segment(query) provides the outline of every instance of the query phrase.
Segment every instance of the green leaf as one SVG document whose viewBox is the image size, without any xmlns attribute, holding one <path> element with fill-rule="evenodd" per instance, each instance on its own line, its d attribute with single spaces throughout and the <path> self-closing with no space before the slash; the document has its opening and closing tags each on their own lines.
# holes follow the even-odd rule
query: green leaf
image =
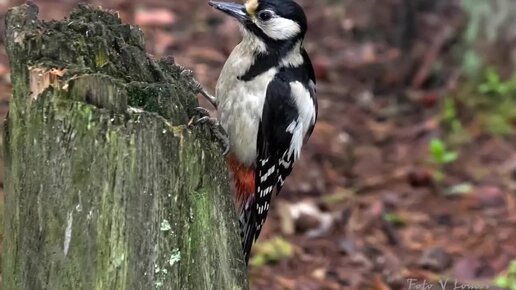
<svg viewBox="0 0 516 290">
<path fill-rule="evenodd" d="M 443 165 L 455 161 L 458 157 L 458 152 L 448 151 L 444 142 L 439 139 L 433 139 L 430 144 L 430 151 L 432 159 L 433 162 L 439 165 Z"/>
<path fill-rule="evenodd" d="M 292 256 L 294 252 L 293 245 L 287 241 L 281 238 L 277 237 L 265 242 L 260 242 L 255 245 L 255 252 L 253 257 L 250 262 L 251 265 L 256 266 L 261 266 L 272 263 L 275 263 L 281 260 Z"/>
<path fill-rule="evenodd" d="M 507 271 L 499 275 L 495 278 L 494 283 L 496 286 L 505 289 L 512 290 L 516 290 L 516 260 L 513 260 L 508 267 Z"/>
<path fill-rule="evenodd" d="M 454 161 L 458 158 L 458 153 L 456 152 L 445 152 L 445 154 L 443 156 L 442 162 L 445 164 L 450 163 Z"/>
<path fill-rule="evenodd" d="M 509 286 L 509 281 L 507 277 L 507 276 L 502 275 L 504 276 L 498 276 L 495 280 L 495 285 L 498 287 L 504 288 L 508 288 Z"/>
<path fill-rule="evenodd" d="M 499 75 L 495 70 L 491 68 L 486 71 L 486 79 L 489 84 L 494 85 L 499 85 L 501 82 L 500 76 Z"/>
<path fill-rule="evenodd" d="M 406 221 L 399 215 L 395 213 L 389 213 L 383 215 L 383 219 L 395 225 L 396 226 L 404 226 L 406 225 Z"/>
<path fill-rule="evenodd" d="M 440 161 L 442 160 L 445 153 L 445 146 L 443 142 L 441 140 L 437 139 L 432 139 L 430 145 L 430 150 L 432 157 L 437 163 L 441 163 Z"/>
<path fill-rule="evenodd" d="M 516 276 L 516 260 L 514 260 L 510 263 L 509 268 L 509 273 L 510 273 Z"/>
</svg>

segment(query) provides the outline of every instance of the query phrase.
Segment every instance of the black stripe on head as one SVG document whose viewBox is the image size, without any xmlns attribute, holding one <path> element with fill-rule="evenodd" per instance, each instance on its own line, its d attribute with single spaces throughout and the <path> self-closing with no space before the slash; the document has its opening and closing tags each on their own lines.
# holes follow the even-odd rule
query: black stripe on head
<svg viewBox="0 0 516 290">
<path fill-rule="evenodd" d="M 253 21 L 260 21 L 259 16 L 260 12 L 267 10 L 273 11 L 278 17 L 289 19 L 298 24 L 301 32 L 291 39 L 287 40 L 278 40 L 270 37 L 254 22 L 250 20 L 244 23 L 244 27 L 265 42 L 266 45 L 272 50 L 276 50 L 287 41 L 296 43 L 298 39 L 303 39 L 307 30 L 307 21 L 306 16 L 301 6 L 300 6 L 295 2 L 291 0 L 259 0 L 257 8 L 253 13 L 252 17 L 256 20 Z"/>
<path fill-rule="evenodd" d="M 295 2 L 290 0 L 259 0 L 258 2 L 259 4 L 256 13 L 263 10 L 271 10 L 275 12 L 278 16 L 292 20 L 299 24 L 301 29 L 301 37 L 304 37 L 307 29 L 307 21 L 306 16 L 301 6 Z"/>
<path fill-rule="evenodd" d="M 238 77 L 239 80 L 248 81 L 252 80 L 257 76 L 278 65 L 281 60 L 288 54 L 297 43 L 303 39 L 307 29 L 307 20 L 302 8 L 298 4 L 291 0 L 258 0 L 258 5 L 256 9 L 253 13 L 254 21 L 250 20 L 244 23 L 245 29 L 263 41 L 266 47 L 266 51 L 258 53 L 255 57 L 255 61 L 245 74 Z M 259 18 L 260 12 L 264 12 L 268 10 L 274 12 L 275 17 L 268 21 L 273 21 L 279 17 L 291 20 L 299 25 L 300 32 L 291 38 L 285 39 L 273 39 L 261 29 L 267 25 L 256 25 L 261 21 Z"/>
</svg>

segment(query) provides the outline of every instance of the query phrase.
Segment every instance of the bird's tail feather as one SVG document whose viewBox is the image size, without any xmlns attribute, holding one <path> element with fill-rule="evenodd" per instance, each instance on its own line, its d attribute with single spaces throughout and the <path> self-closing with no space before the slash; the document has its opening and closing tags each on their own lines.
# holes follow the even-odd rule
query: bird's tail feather
<svg viewBox="0 0 516 290">
<path fill-rule="evenodd" d="M 253 209 L 254 205 L 254 197 L 250 197 L 247 201 L 243 201 L 242 204 L 239 218 L 240 234 L 241 236 L 244 255 L 244 259 L 247 266 L 249 261 L 251 249 L 255 239 L 256 235 L 256 220 Z"/>
</svg>

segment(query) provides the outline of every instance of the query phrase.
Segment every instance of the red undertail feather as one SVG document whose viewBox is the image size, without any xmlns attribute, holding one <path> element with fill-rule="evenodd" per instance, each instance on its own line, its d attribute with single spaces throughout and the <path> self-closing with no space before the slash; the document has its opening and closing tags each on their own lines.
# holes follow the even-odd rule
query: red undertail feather
<svg viewBox="0 0 516 290">
<path fill-rule="evenodd" d="M 249 198 L 254 196 L 255 188 L 255 169 L 253 165 L 249 167 L 244 165 L 240 163 L 234 155 L 228 154 L 227 160 L 229 167 L 232 173 L 236 196 L 236 200 L 239 202 L 246 202 Z"/>
</svg>

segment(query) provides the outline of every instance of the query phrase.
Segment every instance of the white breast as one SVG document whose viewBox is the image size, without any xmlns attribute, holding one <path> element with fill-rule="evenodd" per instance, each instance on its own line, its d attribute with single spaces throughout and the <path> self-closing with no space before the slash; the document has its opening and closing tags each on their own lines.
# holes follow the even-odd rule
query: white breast
<svg viewBox="0 0 516 290">
<path fill-rule="evenodd" d="M 258 128 L 260 121 L 267 87 L 269 83 L 273 78 L 277 71 L 274 67 L 259 75 L 249 82 L 238 80 L 237 76 L 243 75 L 253 63 L 254 59 L 253 56 L 256 50 L 260 50 L 263 43 L 255 42 L 251 43 L 244 38 L 243 42 L 236 47 L 226 62 L 218 80 L 216 88 L 216 96 L 218 103 L 218 110 L 220 123 L 229 135 L 231 152 L 245 165 L 249 165 L 253 164 L 257 156 L 256 147 Z"/>
</svg>

